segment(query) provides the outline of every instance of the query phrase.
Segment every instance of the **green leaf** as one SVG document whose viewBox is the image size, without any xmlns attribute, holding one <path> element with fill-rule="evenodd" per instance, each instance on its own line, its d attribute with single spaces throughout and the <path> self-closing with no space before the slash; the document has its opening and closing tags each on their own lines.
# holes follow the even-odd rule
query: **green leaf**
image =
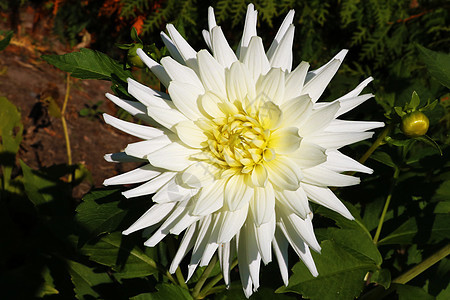
<svg viewBox="0 0 450 300">
<path fill-rule="evenodd" d="M 409 108 L 414 110 L 418 107 L 420 103 L 420 99 L 417 93 L 416 92 L 415 90 L 412 94 L 412 96 L 410 101 L 408 105 Z"/>
<path fill-rule="evenodd" d="M 297 263 L 292 270 L 294 274 L 290 277 L 288 286 L 279 288 L 276 292 L 282 293 L 287 292 L 293 292 L 301 294 L 305 298 L 321 300 L 328 299 L 352 299 L 360 295 L 364 286 L 364 278 L 368 271 L 372 271 L 378 269 L 373 260 L 362 256 L 355 256 L 353 251 L 349 251 L 334 241 L 326 240 L 321 243 L 322 250 L 320 254 L 316 253 L 312 253 L 319 275 L 318 277 L 313 277 L 306 267 L 302 262 Z"/>
<path fill-rule="evenodd" d="M 93 297 L 97 297 L 100 295 L 92 288 L 97 285 L 105 283 L 110 283 L 112 282 L 108 274 L 104 273 L 95 273 L 91 268 L 79 263 L 72 261 L 68 261 L 69 272 L 73 283 L 75 288 L 76 298 L 79 299 L 84 299 L 88 295 Z"/>
<path fill-rule="evenodd" d="M 391 281 L 391 275 L 389 271 L 390 270 L 384 269 L 379 269 L 381 270 L 377 270 L 372 274 L 371 279 L 371 283 L 376 283 L 382 286 L 386 289 L 387 289 L 390 287 Z"/>
<path fill-rule="evenodd" d="M 148 276 L 157 272 L 157 266 L 155 261 L 138 248 L 133 246 L 135 244 L 128 245 L 120 232 L 116 232 L 103 237 L 95 244 L 86 244 L 81 248 L 81 252 L 86 255 L 92 260 L 100 264 L 108 266 L 119 273 L 118 276 L 122 278 L 132 278 Z"/>
<path fill-rule="evenodd" d="M 47 295 L 50 295 L 59 294 L 59 292 L 55 287 L 53 278 L 47 266 L 43 268 L 42 275 L 44 281 L 42 285 L 38 290 L 36 293 L 36 297 L 40 297 L 41 298 Z"/>
<path fill-rule="evenodd" d="M 4 50 L 9 44 L 11 39 L 13 35 L 13 31 L 7 31 L 4 38 L 1 40 L 0 41 L 0 51 Z"/>
<path fill-rule="evenodd" d="M 43 55 L 42 58 L 50 64 L 66 72 L 71 73 L 71 76 L 82 79 L 92 79 L 113 81 L 114 77 L 118 78 L 122 81 L 126 82 L 127 78 L 132 77 L 132 75 L 130 71 L 124 69 L 122 65 L 105 54 L 97 51 L 83 48 L 78 52 L 74 52 L 62 55 Z"/>
<path fill-rule="evenodd" d="M 141 294 L 137 296 L 131 298 L 131 300 L 169 300 L 173 299 L 180 300 L 193 300 L 192 296 L 190 295 L 189 291 L 177 285 L 171 284 L 160 284 L 156 286 L 157 292 L 155 293 L 149 293 Z"/>
<path fill-rule="evenodd" d="M 434 300 L 435 298 L 427 293 L 424 289 L 414 286 L 407 285 L 395 284 L 395 288 L 399 298 L 397 299 L 402 300 Z"/>
<path fill-rule="evenodd" d="M 417 233 L 418 231 L 417 222 L 415 218 L 410 218 L 390 234 L 389 235 L 378 242 L 379 245 L 398 244 L 410 244 Z"/>
<path fill-rule="evenodd" d="M 380 151 L 375 151 L 370 157 L 370 158 L 375 160 L 390 167 L 395 169 L 396 168 L 396 164 L 394 163 L 392 159 L 386 152 Z"/>
<path fill-rule="evenodd" d="M 101 190 L 93 191 L 83 197 L 83 201 L 76 209 L 77 214 L 76 214 L 75 219 L 83 231 L 80 235 L 80 244 L 103 233 L 110 233 L 116 230 L 123 219 L 126 216 L 127 212 L 119 207 L 120 201 L 119 201 L 122 197 L 120 190 L 116 189 L 112 190 Z"/>
<path fill-rule="evenodd" d="M 433 77 L 437 79 L 440 83 L 450 89 L 450 54 L 446 54 L 430 50 L 422 46 L 417 44 L 416 46 L 422 54 L 421 57 L 422 60 L 426 65 L 429 71 Z"/>
<path fill-rule="evenodd" d="M 19 146 L 22 140 L 23 126 L 21 122 L 21 115 L 16 106 L 9 101 L 4 97 L 0 97 L 0 153 L 1 151 L 0 160 L 0 165 L 2 166 L 3 174 L 4 188 L 8 188 L 12 170 L 14 163 L 16 154 L 19 149 Z"/>
</svg>

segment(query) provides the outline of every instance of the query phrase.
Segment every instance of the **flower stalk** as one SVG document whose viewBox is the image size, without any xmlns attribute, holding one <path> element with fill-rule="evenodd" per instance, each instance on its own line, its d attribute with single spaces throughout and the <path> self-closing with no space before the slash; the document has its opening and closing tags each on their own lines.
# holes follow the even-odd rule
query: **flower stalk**
<svg viewBox="0 0 450 300">
<path fill-rule="evenodd" d="M 199 296 L 202 288 L 208 277 L 212 271 L 218 260 L 217 255 L 214 255 L 207 267 L 204 271 L 194 288 L 192 292 L 192 295 L 194 299 L 201 299 Z"/>
<path fill-rule="evenodd" d="M 66 91 L 63 105 L 61 111 L 61 118 L 64 134 L 66 146 L 67 160 L 68 165 L 72 165 L 72 159 L 70 142 L 68 130 L 66 120 L 64 115 L 66 110 L 69 98 L 71 85 L 70 82 L 70 75 L 71 74 L 67 73 L 66 82 Z M 72 180 L 72 174 L 69 174 L 68 181 L 69 182 L 73 181 Z"/>
</svg>

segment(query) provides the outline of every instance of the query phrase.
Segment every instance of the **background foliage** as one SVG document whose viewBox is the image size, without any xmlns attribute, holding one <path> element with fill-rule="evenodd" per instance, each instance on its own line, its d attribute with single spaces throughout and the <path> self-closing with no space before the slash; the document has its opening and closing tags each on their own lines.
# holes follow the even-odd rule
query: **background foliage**
<svg viewBox="0 0 450 300">
<path fill-rule="evenodd" d="M 295 59 L 310 61 L 313 69 L 327 61 L 342 48 L 350 49 L 349 55 L 324 96 L 333 100 L 353 88 L 363 79 L 372 76 L 376 79 L 369 87 L 377 97 L 349 115 L 348 119 L 381 120 L 393 124 L 384 144 L 373 153 L 366 164 L 375 170 L 373 175 L 363 176 L 361 185 L 335 191 L 355 216 L 356 221 L 349 221 L 322 207 L 314 207 L 316 233 L 323 249 L 322 254 L 313 254 L 321 276 L 313 278 L 301 262 L 297 263 L 292 252 L 292 269 L 289 287 L 283 287 L 275 261 L 262 269 L 262 288 L 251 299 L 296 299 L 296 293 L 311 299 L 391 299 L 449 299 L 450 260 L 444 258 L 417 276 L 405 278 L 404 273 L 416 266 L 420 266 L 441 249 L 448 249 L 450 230 L 449 90 L 450 64 L 449 1 L 362 1 L 356 0 L 326 1 L 262 0 L 254 2 L 259 14 L 258 32 L 266 43 L 270 42 L 285 14 L 293 7 L 296 11 Z M 0 286 L 5 299 L 53 298 L 70 299 L 192 299 L 189 289 L 197 285 L 204 268 L 199 270 L 185 286 L 178 276 L 166 273 L 178 241 L 173 237 L 154 248 L 142 247 L 143 239 L 137 234 L 125 237 L 119 233 L 152 205 L 147 197 L 125 201 L 117 189 L 104 188 L 93 190 L 81 200 L 72 198 L 71 190 L 88 175 L 79 165 L 56 165 L 46 169 L 32 170 L 15 155 L 20 147 L 22 127 L 19 111 L 5 97 L 0 97 L 0 162 L 2 167 L 0 209 L 1 234 L 0 239 Z M 113 46 L 117 43 L 131 43 L 130 28 L 134 25 L 142 40 L 157 57 L 165 52 L 158 35 L 167 22 L 173 22 L 197 50 L 205 47 L 200 32 L 206 26 L 206 7 L 212 5 L 230 43 L 236 45 L 241 38 L 233 33 L 241 31 L 248 0 L 220 0 L 216 1 L 186 0 L 149 1 L 143 0 L 67 1 L 0 1 L 0 7 L 14 17 L 21 5 L 35 5 L 49 14 L 55 32 L 71 46 L 81 41 L 79 33 L 85 30 L 93 36 L 92 48 L 60 56 L 47 54 L 43 59 L 78 78 L 110 81 L 115 92 L 126 97 L 126 78 L 140 75 L 149 83 L 155 84 L 148 73 L 130 67 L 125 61 L 126 53 Z M 430 120 L 429 138 L 408 138 L 400 131 L 397 111 L 408 108 L 413 90 L 420 96 L 419 108 L 436 99 L 437 106 L 424 112 Z M 226 291 L 219 282 L 214 299 L 244 298 L 236 271 L 232 273 L 233 285 Z M 366 141 L 344 149 L 351 156 L 360 157 L 371 145 Z M 387 197 L 390 201 L 379 238 L 373 242 Z M 8 31 L 0 42 L 0 51 L 7 47 L 12 34 Z M 221 279 L 217 265 L 209 275 L 209 280 Z"/>
</svg>

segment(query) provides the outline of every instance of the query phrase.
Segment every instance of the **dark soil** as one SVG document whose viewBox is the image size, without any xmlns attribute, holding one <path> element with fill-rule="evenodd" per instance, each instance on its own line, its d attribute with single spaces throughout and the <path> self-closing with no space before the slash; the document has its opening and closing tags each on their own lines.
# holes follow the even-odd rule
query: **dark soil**
<svg viewBox="0 0 450 300">
<path fill-rule="evenodd" d="M 17 166 L 19 158 L 34 169 L 60 164 L 65 164 L 68 160 L 61 118 L 51 116 L 46 99 L 52 98 L 61 108 L 65 98 L 67 74 L 49 65 L 39 57 L 43 54 L 60 54 L 78 50 L 74 48 L 67 48 L 57 41 L 56 37 L 43 36 L 38 34 L 24 34 L 20 35 L 16 33 L 11 43 L 4 51 L 0 52 L 0 96 L 4 96 L 19 108 L 24 126 L 23 139 L 16 161 Z M 81 80 L 70 78 L 70 88 L 69 99 L 65 114 L 67 122 L 72 154 L 72 164 L 83 164 L 90 172 L 92 176 L 92 181 L 87 180 L 74 189 L 74 197 L 79 198 L 92 188 L 101 186 L 103 180 L 133 168 L 135 165 L 109 163 L 104 160 L 103 156 L 107 153 L 119 152 L 125 148 L 128 143 L 139 140 L 121 132 L 104 123 L 100 111 L 113 115 L 117 114 L 117 108 L 107 100 L 104 94 L 110 91 L 110 83 L 105 81 Z M 101 103 L 96 112 L 88 117 L 83 117 L 78 113 L 84 108 L 91 107 L 100 101 Z M 9 29 L 1 25 L 0 29 Z"/>
</svg>

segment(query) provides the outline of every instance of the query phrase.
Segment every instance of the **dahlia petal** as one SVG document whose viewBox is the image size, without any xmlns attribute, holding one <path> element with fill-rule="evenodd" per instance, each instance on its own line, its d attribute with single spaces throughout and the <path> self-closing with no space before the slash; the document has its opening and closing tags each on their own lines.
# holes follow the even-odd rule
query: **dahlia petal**
<svg viewBox="0 0 450 300">
<path fill-rule="evenodd" d="M 302 94 L 309 94 L 313 102 L 317 102 L 329 83 L 336 73 L 342 61 L 336 59 L 331 62 L 328 66 L 315 76 L 304 85 L 302 92 Z"/>
<path fill-rule="evenodd" d="M 298 189 L 301 181 L 303 177 L 302 172 L 298 167 L 292 160 L 285 156 L 279 156 L 275 158 L 275 159 L 265 163 L 265 167 L 266 167 L 269 174 L 269 179 L 272 184 L 276 189 L 283 190 L 287 190 L 294 191 Z"/>
<path fill-rule="evenodd" d="M 308 246 L 303 240 L 300 236 L 295 235 L 295 231 L 287 231 L 285 224 L 282 221 L 279 225 L 288 241 L 291 246 L 299 257 L 305 264 L 311 273 L 314 277 L 318 276 L 318 272 Z"/>
<path fill-rule="evenodd" d="M 211 39 L 213 52 L 214 56 L 219 63 L 226 68 L 230 68 L 231 64 L 236 61 L 237 61 L 237 57 L 233 51 L 230 47 L 224 35 L 220 26 L 215 26 L 211 31 Z"/>
<path fill-rule="evenodd" d="M 277 130 L 271 133 L 270 139 L 267 147 L 273 148 L 277 154 L 289 154 L 299 149 L 302 140 L 298 133 L 298 128 L 294 127 L 286 127 Z"/>
<path fill-rule="evenodd" d="M 336 117 L 338 117 L 343 114 L 355 108 L 369 99 L 375 96 L 371 94 L 366 94 L 364 95 L 358 96 L 335 100 L 339 102 L 341 106 L 336 115 Z"/>
<path fill-rule="evenodd" d="M 163 220 L 173 209 L 177 203 L 165 203 L 163 204 L 155 204 L 148 210 L 135 222 L 126 230 L 121 233 L 127 235 L 139 230 L 156 224 Z"/>
<path fill-rule="evenodd" d="M 166 135 L 163 135 L 149 140 L 128 144 L 124 151 L 128 155 L 140 158 L 145 159 L 147 155 L 168 145 L 172 142 L 170 138 Z"/>
<path fill-rule="evenodd" d="M 140 48 L 139 47 L 136 51 L 137 54 L 152 72 L 160 81 L 163 85 L 167 87 L 171 79 L 170 78 L 165 69 L 158 63 L 152 59 Z"/>
<path fill-rule="evenodd" d="M 149 154 L 147 158 L 152 165 L 169 170 L 177 171 L 181 171 L 185 169 L 189 166 L 195 162 L 190 160 L 189 159 L 190 155 L 200 152 L 198 149 L 187 148 L 179 143 L 175 142 Z"/>
<path fill-rule="evenodd" d="M 176 175 L 176 173 L 172 172 L 165 172 L 150 181 L 147 182 L 135 188 L 126 191 L 122 193 L 126 198 L 131 198 L 150 194 L 154 193 Z"/>
<path fill-rule="evenodd" d="M 199 263 L 202 257 L 203 252 L 208 243 L 210 235 L 212 231 L 213 225 L 212 215 L 208 215 L 201 219 L 199 225 L 198 235 L 193 248 L 190 262 L 188 267 L 189 269 L 188 280 L 192 275 Z"/>
<path fill-rule="evenodd" d="M 247 217 L 248 213 L 249 204 L 247 203 L 238 210 L 232 211 L 223 211 L 219 212 L 218 219 L 218 223 L 219 225 L 217 235 L 217 242 L 222 243 L 229 242 L 239 231 L 242 227 Z"/>
<path fill-rule="evenodd" d="M 174 108 L 174 105 L 169 101 L 170 97 L 165 93 L 154 90 L 130 78 L 127 79 L 128 87 L 128 93 L 147 106 L 154 107 L 154 106 L 167 109 Z"/>
<path fill-rule="evenodd" d="M 269 58 L 270 64 L 272 68 L 281 68 L 282 71 L 290 72 L 292 67 L 292 63 L 293 59 L 292 50 L 294 36 L 295 26 L 291 24 L 281 40 L 279 44 L 275 50 L 273 55 Z"/>
<path fill-rule="evenodd" d="M 342 62 L 348 52 L 348 50 L 347 49 L 343 49 L 337 54 L 328 62 L 326 64 L 315 70 L 308 72 L 306 79 L 305 84 L 311 80 L 320 73 L 329 67 L 331 63 L 332 63 L 336 60 L 340 60 Z"/>
<path fill-rule="evenodd" d="M 260 122 L 263 127 L 277 129 L 280 123 L 281 123 L 282 117 L 282 112 L 278 105 L 270 101 L 267 101 L 259 108 L 258 113 L 258 117 Z"/>
<path fill-rule="evenodd" d="M 261 38 L 257 36 L 253 36 L 250 41 L 249 45 L 244 55 L 241 54 L 241 57 L 243 57 L 242 61 L 245 65 L 253 77 L 253 80 L 256 82 L 261 75 L 265 75 L 270 69 L 270 65 L 267 57 L 264 50 L 263 42 Z"/>
<path fill-rule="evenodd" d="M 250 75 L 247 69 L 244 64 L 239 61 L 233 62 L 230 69 L 226 71 L 226 84 L 227 94 L 229 101 L 233 103 L 236 100 L 241 101 L 247 97 L 247 96 L 252 99 L 255 97 L 255 84 Z"/>
<path fill-rule="evenodd" d="M 147 115 L 146 110 L 147 112 L 147 107 L 143 104 L 139 102 L 135 101 L 125 100 L 108 93 L 104 95 L 111 101 L 115 104 L 123 109 L 132 115 L 140 119 L 149 124 L 154 124 L 155 122 L 154 120 Z"/>
<path fill-rule="evenodd" d="M 166 28 L 172 40 L 181 56 L 188 66 L 195 70 L 197 69 L 197 62 L 196 55 L 197 53 L 181 35 L 172 24 L 167 24 Z"/>
<path fill-rule="evenodd" d="M 175 273 L 175 272 L 179 265 L 181 261 L 185 256 L 192 248 L 194 244 L 196 236 L 196 230 L 197 224 L 192 224 L 186 231 L 175 255 L 170 266 L 169 271 L 171 274 Z"/>
<path fill-rule="evenodd" d="M 156 169 L 156 168 L 149 164 L 143 166 L 128 172 L 106 179 L 102 184 L 106 186 L 110 185 L 127 184 L 138 183 L 150 180 L 157 176 L 161 174 L 161 170 Z"/>
<path fill-rule="evenodd" d="M 300 186 L 296 191 L 280 190 L 282 191 L 275 190 L 276 199 L 278 200 L 277 204 L 280 208 L 282 210 L 286 213 L 288 212 L 292 212 L 296 214 L 304 220 L 311 211 L 309 207 L 307 196 L 303 189 Z"/>
<path fill-rule="evenodd" d="M 284 102 L 280 106 L 283 113 L 283 118 L 282 123 L 286 126 L 294 126 L 300 128 L 307 120 L 312 111 L 313 104 L 310 97 L 307 95 L 302 95 Z"/>
<path fill-rule="evenodd" d="M 115 153 L 105 154 L 104 159 L 108 162 L 120 163 L 131 162 L 144 162 L 147 160 L 128 155 L 124 152 L 118 152 L 120 153 Z"/>
<path fill-rule="evenodd" d="M 215 253 L 218 247 L 218 244 L 216 243 L 211 243 L 211 242 L 207 244 L 203 251 L 203 253 L 200 263 L 200 267 L 207 266 Z"/>
<path fill-rule="evenodd" d="M 250 206 L 252 213 L 253 219 L 256 226 L 259 226 L 270 221 L 274 213 L 275 203 L 275 199 L 274 190 L 272 184 L 268 183 L 264 188 L 258 187 L 254 187 L 254 197 L 250 202 Z"/>
<path fill-rule="evenodd" d="M 306 244 L 316 252 L 320 253 L 321 248 L 315 236 L 311 219 L 311 215 L 308 215 L 304 220 L 295 214 L 290 214 L 283 218 L 282 216 L 285 225 L 288 232 L 291 232 L 290 235 L 295 235 L 301 237 Z"/>
<path fill-rule="evenodd" d="M 270 221 L 259 226 L 254 226 L 256 241 L 261 258 L 265 265 L 272 261 L 272 247 L 271 247 L 274 236 L 276 224 L 275 221 L 275 213 Z"/>
<path fill-rule="evenodd" d="M 273 248 L 278 264 L 284 285 L 288 286 L 289 282 L 288 267 L 288 250 L 289 242 L 279 228 L 279 226 L 277 226 L 274 237 L 272 243 Z"/>
<path fill-rule="evenodd" d="M 260 77 L 256 85 L 257 94 L 262 96 L 265 99 L 279 105 L 283 102 L 284 98 L 285 86 L 285 73 L 281 69 L 277 68 L 273 68 L 265 75 Z"/>
<path fill-rule="evenodd" d="M 331 170 L 322 165 L 317 166 L 313 167 L 303 170 L 304 177 L 302 181 L 303 182 L 315 185 L 322 186 L 332 186 L 339 187 L 355 185 L 360 183 L 360 178 L 342 174 L 341 174 Z"/>
<path fill-rule="evenodd" d="M 200 216 L 194 216 L 190 214 L 185 210 L 180 216 L 177 220 L 175 224 L 170 228 L 169 232 L 174 235 L 178 235 L 182 232 L 187 228 L 196 222 L 200 219 Z"/>
<path fill-rule="evenodd" d="M 226 185 L 224 192 L 224 202 L 226 203 L 227 209 L 231 211 L 235 211 L 240 209 L 249 202 L 253 195 L 253 189 L 247 185 L 247 175 L 235 175 L 230 177 Z"/>
<path fill-rule="evenodd" d="M 249 4 L 247 8 L 246 16 L 244 25 L 243 34 L 240 43 L 236 52 L 238 57 L 240 58 L 244 56 L 248 46 L 251 38 L 257 34 L 256 32 L 257 18 L 257 12 L 254 8 L 254 4 Z"/>
<path fill-rule="evenodd" d="M 222 97 L 226 97 L 225 80 L 225 70 L 223 66 L 217 62 L 211 54 L 206 50 L 200 50 L 197 55 L 199 67 L 199 74 L 204 86 L 207 90 L 211 91 Z"/>
<path fill-rule="evenodd" d="M 319 109 L 313 110 L 308 119 L 299 130 L 300 136 L 305 137 L 314 133 L 320 131 L 326 127 L 333 119 L 340 106 L 338 102 Z"/>
<path fill-rule="evenodd" d="M 210 32 L 206 30 L 202 30 L 202 35 L 206 44 L 207 44 L 208 48 L 212 51 L 212 46 L 211 41 Z"/>
<path fill-rule="evenodd" d="M 199 96 L 203 94 L 204 90 L 190 84 L 177 81 L 172 81 L 169 86 L 168 90 L 176 107 L 188 118 L 192 120 L 196 120 L 204 116 L 200 111 L 198 103 L 199 103 Z"/>
<path fill-rule="evenodd" d="M 336 196 L 329 188 L 323 187 L 302 183 L 302 187 L 305 191 L 311 201 L 321 205 L 334 211 L 337 212 L 348 219 L 355 220 L 351 214 L 345 206 Z"/>
<path fill-rule="evenodd" d="M 307 141 L 303 140 L 302 141 L 299 148 L 295 154 L 293 158 L 297 164 L 299 166 L 303 169 L 309 168 L 323 163 L 327 160 L 327 156 L 325 153 L 326 149 L 318 145 L 306 142 Z"/>
<path fill-rule="evenodd" d="M 259 164 L 254 167 L 254 168 L 251 175 L 251 180 L 254 186 L 257 187 L 265 187 L 267 183 L 268 179 L 268 175 L 267 170 L 262 164 Z"/>
<path fill-rule="evenodd" d="M 305 93 L 302 93 L 303 89 L 304 82 L 310 65 L 306 62 L 302 61 L 295 69 L 295 70 L 290 73 L 286 78 L 285 97 L 286 100 L 292 99 L 298 97 Z"/>
<path fill-rule="evenodd" d="M 204 90 L 202 83 L 193 69 L 190 68 L 181 64 L 169 56 L 161 58 L 161 63 L 173 81 L 176 81 L 192 85 L 203 92 Z M 170 92 L 169 90 L 169 94 L 171 94 Z M 170 89 L 170 84 L 169 87 Z"/>
<path fill-rule="evenodd" d="M 207 114 L 213 118 L 220 118 L 225 117 L 225 115 L 219 106 L 224 105 L 220 97 L 215 94 L 211 92 L 207 91 L 205 94 L 200 97 L 199 101 L 201 105 L 201 107 Z"/>
<path fill-rule="evenodd" d="M 343 133 L 321 132 L 323 133 L 318 133 L 312 136 L 304 137 L 303 141 L 316 144 L 324 148 L 331 149 L 338 149 L 344 146 L 358 142 L 369 138 L 373 136 L 374 132 L 357 132 Z"/>
<path fill-rule="evenodd" d="M 212 6 L 208 7 L 208 23 L 209 31 L 211 32 L 213 28 L 217 26 L 216 19 L 215 20 L 214 10 Z"/>
<path fill-rule="evenodd" d="M 194 198 L 194 203 L 191 209 L 191 214 L 198 216 L 202 216 L 207 215 L 213 213 L 219 209 L 223 206 L 223 196 L 226 180 L 222 179 L 214 182 L 214 183 L 207 186 L 203 187 L 200 191 Z"/>
<path fill-rule="evenodd" d="M 181 186 L 176 183 L 176 178 L 172 178 L 172 179 L 168 181 L 165 185 L 161 187 L 155 195 L 153 195 L 152 200 L 157 203 L 175 202 L 179 202 L 187 200 L 196 195 L 199 189 L 185 188 Z"/>
<path fill-rule="evenodd" d="M 328 132 L 362 132 L 373 129 L 377 128 L 382 127 L 385 125 L 383 122 L 378 122 L 360 121 L 356 121 L 338 120 L 336 119 L 331 122 L 330 123 L 325 129 Z"/>
<path fill-rule="evenodd" d="M 373 81 L 373 77 L 369 77 L 362 82 L 353 90 L 343 96 L 338 99 L 339 101 L 345 99 L 357 97 L 368 84 L 369 83 L 372 81 Z"/>
<path fill-rule="evenodd" d="M 293 20 L 295 12 L 294 10 L 290 10 L 283 21 L 267 53 L 267 57 L 270 59 L 272 57 L 280 42 L 288 30 L 290 26 L 293 22 Z"/>
<path fill-rule="evenodd" d="M 363 173 L 372 174 L 373 170 L 363 165 L 357 161 L 343 154 L 337 150 L 327 150 L 327 162 L 323 165 L 327 167 L 327 168 L 336 172 L 354 171 Z"/>
<path fill-rule="evenodd" d="M 181 173 L 180 172 L 177 178 L 180 185 L 182 185 L 193 188 L 201 188 L 213 183 L 219 176 L 219 169 L 213 164 L 201 161 L 199 162 L 195 162 L 192 164 Z"/>
<path fill-rule="evenodd" d="M 235 248 L 231 248 L 231 242 L 227 242 L 220 245 L 219 244 L 218 251 L 219 263 L 223 274 L 223 278 L 226 286 L 229 287 L 230 283 L 230 266 L 232 262 L 234 251 L 230 251 Z"/>
<path fill-rule="evenodd" d="M 147 113 L 150 116 L 157 122 L 161 125 L 172 131 L 175 131 L 174 126 L 180 122 L 184 121 L 189 119 L 177 109 L 167 109 L 156 107 L 148 107 Z"/>
<path fill-rule="evenodd" d="M 203 148 L 204 144 L 208 139 L 203 130 L 198 127 L 195 123 L 190 120 L 186 120 L 178 123 L 175 127 L 177 133 L 182 142 L 183 142 L 189 146 L 195 148 Z"/>
<path fill-rule="evenodd" d="M 156 128 L 142 125 L 140 125 L 118 119 L 105 113 L 104 112 L 103 117 L 106 123 L 124 132 L 142 139 L 150 139 L 164 135 L 164 131 Z"/>
<path fill-rule="evenodd" d="M 247 223 L 242 229 L 239 235 L 239 243 L 237 251 L 238 253 L 239 271 L 245 294 L 248 298 L 252 292 L 252 285 L 255 292 L 259 285 L 259 272 L 261 257 L 257 248 L 256 241 L 253 228 L 249 228 Z M 247 287 L 250 286 L 250 289 Z"/>
<path fill-rule="evenodd" d="M 184 59 L 181 55 L 176 46 L 170 37 L 168 36 L 162 31 L 160 34 L 162 40 L 169 52 L 172 57 L 178 62 L 182 64 L 185 64 L 185 60 Z"/>
</svg>

